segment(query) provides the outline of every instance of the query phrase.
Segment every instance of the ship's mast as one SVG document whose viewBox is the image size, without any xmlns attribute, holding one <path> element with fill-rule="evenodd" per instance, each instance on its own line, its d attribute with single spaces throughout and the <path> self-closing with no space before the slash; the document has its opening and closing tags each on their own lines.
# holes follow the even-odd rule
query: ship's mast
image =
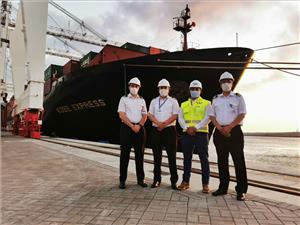
<svg viewBox="0 0 300 225">
<path fill-rule="evenodd" d="M 181 15 L 178 17 L 173 18 L 174 20 L 173 25 L 173 29 L 182 33 L 184 37 L 183 47 L 183 51 L 185 51 L 188 49 L 187 38 L 187 33 L 190 32 L 195 25 L 195 22 L 189 23 L 188 24 L 188 19 L 190 19 L 191 15 L 190 9 L 187 4 L 185 9 L 181 11 Z"/>
</svg>

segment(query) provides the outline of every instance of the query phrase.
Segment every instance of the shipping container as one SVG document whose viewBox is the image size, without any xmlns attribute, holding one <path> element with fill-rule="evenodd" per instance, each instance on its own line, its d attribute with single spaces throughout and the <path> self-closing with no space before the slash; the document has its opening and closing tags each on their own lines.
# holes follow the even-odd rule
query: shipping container
<svg viewBox="0 0 300 225">
<path fill-rule="evenodd" d="M 47 79 L 49 80 L 45 81 L 44 86 L 44 96 L 48 95 L 50 93 L 52 86 L 52 80 L 51 79 Z"/>
<path fill-rule="evenodd" d="M 44 74 L 44 80 L 46 81 L 51 78 L 55 78 L 57 79 L 63 75 L 63 67 L 58 65 L 51 64 L 45 71 Z"/>
<path fill-rule="evenodd" d="M 85 67 L 89 66 L 90 63 L 98 53 L 91 51 L 89 53 L 84 56 L 84 57 L 80 59 L 80 67 L 84 68 Z"/>
<path fill-rule="evenodd" d="M 145 47 L 145 46 L 138 45 L 131 43 L 128 42 L 126 43 L 120 47 L 127 49 L 140 52 L 147 54 L 149 54 L 149 47 Z"/>
<path fill-rule="evenodd" d="M 105 47 L 106 49 L 106 45 L 102 50 L 102 51 L 97 54 L 90 62 L 88 66 L 92 66 L 101 64 L 102 62 L 103 64 L 103 51 Z"/>
<path fill-rule="evenodd" d="M 63 75 L 68 75 L 73 72 L 80 68 L 80 62 L 75 60 L 71 60 L 67 62 L 63 67 Z"/>
<path fill-rule="evenodd" d="M 149 54 L 151 55 L 164 53 L 167 51 L 165 50 L 153 47 L 149 47 Z"/>
<path fill-rule="evenodd" d="M 89 66 L 91 66 L 98 65 L 98 64 L 111 62 L 121 60 L 138 57 L 144 56 L 147 54 L 138 51 L 128 50 L 130 49 L 125 49 L 121 47 L 110 45 L 106 45 L 96 57 L 90 62 Z"/>
</svg>

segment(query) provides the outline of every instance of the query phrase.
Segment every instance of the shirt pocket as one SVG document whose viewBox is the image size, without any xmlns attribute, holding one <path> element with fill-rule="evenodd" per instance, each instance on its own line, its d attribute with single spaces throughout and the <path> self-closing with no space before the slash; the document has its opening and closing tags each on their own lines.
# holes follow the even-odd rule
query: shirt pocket
<svg viewBox="0 0 300 225">
<path fill-rule="evenodd" d="M 216 116 L 220 116 L 225 109 L 224 107 L 224 103 L 220 102 L 216 102 L 218 103 L 213 104 L 212 109 L 212 111 L 214 115 L 214 116 L 218 117 Z"/>
<path fill-rule="evenodd" d="M 199 105 L 194 107 L 196 108 L 194 109 L 196 114 L 199 115 L 199 114 L 202 115 L 204 114 L 204 107 L 205 109 L 204 105 Z"/>
<path fill-rule="evenodd" d="M 165 113 L 169 115 L 169 114 L 173 114 L 173 104 L 166 104 L 165 108 L 164 109 Z"/>
<path fill-rule="evenodd" d="M 141 114 L 147 114 L 147 112 L 146 108 L 144 104 L 141 104 L 140 106 L 140 110 Z"/>
<path fill-rule="evenodd" d="M 212 107 L 216 109 L 220 109 L 223 108 L 224 105 L 221 103 L 219 102 L 212 105 Z"/>
<path fill-rule="evenodd" d="M 238 111 L 238 104 L 234 102 L 230 102 L 232 103 L 229 103 L 229 107 L 232 112 L 237 113 Z"/>
</svg>

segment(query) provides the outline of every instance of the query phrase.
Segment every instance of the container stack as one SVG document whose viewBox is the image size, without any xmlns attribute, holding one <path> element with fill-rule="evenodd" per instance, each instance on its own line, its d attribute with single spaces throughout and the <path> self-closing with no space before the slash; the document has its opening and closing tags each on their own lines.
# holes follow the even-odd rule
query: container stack
<svg viewBox="0 0 300 225">
<path fill-rule="evenodd" d="M 45 79 L 44 88 L 44 96 L 48 95 L 51 91 L 53 82 L 60 78 L 63 74 L 63 67 L 58 65 L 51 64 L 45 71 L 44 74 L 44 81 Z"/>
<path fill-rule="evenodd" d="M 80 68 L 80 62 L 75 60 L 71 60 L 67 62 L 63 67 L 63 75 L 68 75 Z"/>
<path fill-rule="evenodd" d="M 84 57 L 80 59 L 80 66 L 81 68 L 88 67 L 91 61 L 96 57 L 98 53 L 91 51 L 89 53 L 84 56 Z"/>
</svg>

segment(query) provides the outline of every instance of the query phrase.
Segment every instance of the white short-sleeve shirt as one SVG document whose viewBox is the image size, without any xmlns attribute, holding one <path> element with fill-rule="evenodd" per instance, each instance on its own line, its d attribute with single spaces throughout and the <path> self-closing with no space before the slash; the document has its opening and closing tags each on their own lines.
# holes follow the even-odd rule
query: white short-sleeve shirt
<svg viewBox="0 0 300 225">
<path fill-rule="evenodd" d="M 135 97 L 130 94 L 127 95 L 129 96 L 123 96 L 120 100 L 118 107 L 118 112 L 125 112 L 125 113 L 129 120 L 133 123 L 139 123 L 143 116 L 143 115 L 147 114 L 147 110 L 145 100 L 139 96 Z"/>
<path fill-rule="evenodd" d="M 152 100 L 149 107 L 149 113 L 151 113 L 159 122 L 163 122 L 168 119 L 172 116 L 174 115 L 178 115 L 180 108 L 177 100 L 176 99 L 169 96 L 166 96 L 168 97 L 164 99 L 160 97 L 157 97 Z M 176 124 L 176 120 L 170 124 L 167 126 L 175 126 Z M 156 127 L 158 126 L 154 123 L 151 124 Z"/>
<path fill-rule="evenodd" d="M 246 114 L 246 107 L 245 102 L 243 98 L 240 94 L 237 94 L 232 92 L 227 96 L 222 95 L 224 94 L 220 94 L 212 100 L 212 109 L 209 114 L 211 116 L 215 117 L 218 123 L 223 126 L 228 125 L 234 121 L 238 115 L 242 114 Z M 240 125 L 242 125 L 243 121 L 242 122 L 241 120 Z"/>
</svg>

